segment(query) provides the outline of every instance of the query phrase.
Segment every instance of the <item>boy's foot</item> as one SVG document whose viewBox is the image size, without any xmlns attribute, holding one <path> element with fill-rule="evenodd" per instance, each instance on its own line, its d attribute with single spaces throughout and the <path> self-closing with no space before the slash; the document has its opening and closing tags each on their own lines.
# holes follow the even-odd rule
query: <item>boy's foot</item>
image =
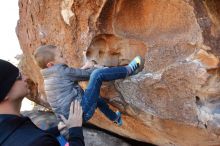
<svg viewBox="0 0 220 146">
<path fill-rule="evenodd" d="M 118 126 L 122 126 L 122 122 L 121 113 L 118 111 L 116 111 L 117 119 L 113 122 L 116 123 Z"/>
<path fill-rule="evenodd" d="M 143 60 L 140 56 L 136 56 L 128 65 L 128 66 L 130 69 L 129 75 L 133 75 L 138 73 L 143 66 Z"/>
</svg>

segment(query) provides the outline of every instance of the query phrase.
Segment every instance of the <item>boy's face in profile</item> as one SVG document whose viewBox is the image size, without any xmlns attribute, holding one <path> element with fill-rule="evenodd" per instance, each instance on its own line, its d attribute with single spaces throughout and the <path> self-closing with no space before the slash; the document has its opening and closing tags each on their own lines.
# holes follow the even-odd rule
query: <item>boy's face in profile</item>
<svg viewBox="0 0 220 146">
<path fill-rule="evenodd" d="M 65 58 L 64 58 L 62 53 L 59 48 L 56 48 L 55 56 L 54 61 L 55 64 L 66 64 L 67 63 Z"/>
</svg>

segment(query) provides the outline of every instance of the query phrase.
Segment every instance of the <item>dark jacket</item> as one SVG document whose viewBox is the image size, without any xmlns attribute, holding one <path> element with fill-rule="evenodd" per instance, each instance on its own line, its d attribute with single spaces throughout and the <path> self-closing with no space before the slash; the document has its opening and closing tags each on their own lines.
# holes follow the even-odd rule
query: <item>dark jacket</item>
<svg viewBox="0 0 220 146">
<path fill-rule="evenodd" d="M 33 122 L 27 117 L 21 117 L 14 115 L 6 115 L 0 114 L 0 146 L 58 146 L 60 145 L 56 138 L 57 135 L 59 135 L 59 131 L 58 131 L 57 127 L 51 129 L 47 131 L 44 131 L 35 126 Z M 68 141 L 70 146 L 84 146 L 84 140 L 82 130 L 82 128 L 80 127 L 69 128 L 69 135 L 70 133 L 69 139 Z"/>
</svg>

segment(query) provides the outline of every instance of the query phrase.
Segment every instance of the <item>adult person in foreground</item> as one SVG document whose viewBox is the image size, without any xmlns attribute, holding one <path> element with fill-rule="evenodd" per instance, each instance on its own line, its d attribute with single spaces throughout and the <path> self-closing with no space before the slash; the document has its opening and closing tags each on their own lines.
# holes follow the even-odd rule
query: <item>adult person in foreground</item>
<svg viewBox="0 0 220 146">
<path fill-rule="evenodd" d="M 35 126 L 31 120 L 27 117 L 23 117 L 20 113 L 21 103 L 23 99 L 29 92 L 26 80 L 28 79 L 20 73 L 18 68 L 6 61 L 0 59 L 0 145 L 3 146 L 58 146 L 60 145 L 56 138 L 59 134 L 59 129 L 64 127 L 55 127 L 49 130 L 44 131 Z M 84 140 L 82 130 L 82 109 L 79 102 L 76 101 L 75 104 L 71 103 L 69 118 L 64 120 L 64 124 L 66 125 L 69 130 L 69 139 L 68 141 L 70 146 L 84 146 Z"/>
</svg>

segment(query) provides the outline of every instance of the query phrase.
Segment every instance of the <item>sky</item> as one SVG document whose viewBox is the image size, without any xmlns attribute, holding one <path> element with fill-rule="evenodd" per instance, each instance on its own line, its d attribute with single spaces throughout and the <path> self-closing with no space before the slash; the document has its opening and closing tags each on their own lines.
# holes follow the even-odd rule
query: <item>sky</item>
<svg viewBox="0 0 220 146">
<path fill-rule="evenodd" d="M 17 65 L 18 62 L 15 58 L 16 55 L 18 55 L 22 54 L 16 33 L 15 29 L 16 29 L 17 22 L 19 18 L 19 11 L 18 4 L 18 0 L 2 0 L 0 6 L 0 21 L 1 19 L 0 26 L 0 59 L 2 59 L 7 60 L 16 65 Z M 22 103 L 21 111 L 27 110 L 31 110 L 33 107 L 33 103 L 29 101 L 29 100 L 25 98 Z"/>
<path fill-rule="evenodd" d="M 8 60 L 13 63 L 15 63 L 17 59 L 13 58 L 17 55 L 22 54 L 16 34 L 15 30 L 19 17 L 18 0 L 3 0 L 2 2 L 1 0 L 0 11 L 0 21 L 1 19 L 0 26 L 0 43 L 1 41 L 0 50 L 0 59 Z"/>
</svg>

